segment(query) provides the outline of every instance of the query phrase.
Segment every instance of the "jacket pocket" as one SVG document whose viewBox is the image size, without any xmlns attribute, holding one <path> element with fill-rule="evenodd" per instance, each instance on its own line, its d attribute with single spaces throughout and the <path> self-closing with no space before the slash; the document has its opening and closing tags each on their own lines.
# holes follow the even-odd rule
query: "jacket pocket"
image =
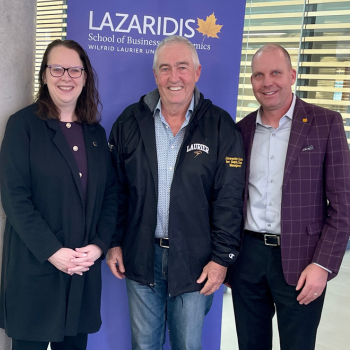
<svg viewBox="0 0 350 350">
<path fill-rule="evenodd" d="M 324 225 L 323 222 L 316 222 L 308 224 L 307 225 L 307 231 L 308 235 L 320 235 L 322 231 Z"/>
</svg>

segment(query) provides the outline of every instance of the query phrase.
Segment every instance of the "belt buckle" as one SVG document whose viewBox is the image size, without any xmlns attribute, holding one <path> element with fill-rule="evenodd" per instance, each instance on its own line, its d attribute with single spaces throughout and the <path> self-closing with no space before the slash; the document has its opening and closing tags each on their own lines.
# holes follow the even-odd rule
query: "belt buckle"
<svg viewBox="0 0 350 350">
<path fill-rule="evenodd" d="M 264 241 L 265 245 L 270 246 L 279 246 L 280 244 L 280 237 L 276 235 L 274 235 L 264 234 Z M 268 237 L 273 237 L 277 238 L 277 244 L 272 243 L 268 243 L 267 240 Z"/>
<path fill-rule="evenodd" d="M 169 249 L 169 239 L 167 238 L 160 238 L 160 247 Z M 165 244 L 166 242 L 164 241 L 167 241 L 167 245 L 163 245 L 163 239 Z"/>
</svg>

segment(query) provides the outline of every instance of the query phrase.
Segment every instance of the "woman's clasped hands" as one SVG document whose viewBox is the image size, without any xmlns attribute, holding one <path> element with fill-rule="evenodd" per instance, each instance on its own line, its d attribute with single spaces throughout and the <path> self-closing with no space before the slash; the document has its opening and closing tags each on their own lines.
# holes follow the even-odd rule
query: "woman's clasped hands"
<svg viewBox="0 0 350 350">
<path fill-rule="evenodd" d="M 70 275 L 77 274 L 81 276 L 84 274 L 82 273 L 89 271 L 89 269 L 94 263 L 102 254 L 102 250 L 98 246 L 94 244 L 90 244 L 84 247 L 78 248 L 74 250 L 69 248 L 61 248 L 47 260 L 52 264 L 59 270 Z"/>
</svg>

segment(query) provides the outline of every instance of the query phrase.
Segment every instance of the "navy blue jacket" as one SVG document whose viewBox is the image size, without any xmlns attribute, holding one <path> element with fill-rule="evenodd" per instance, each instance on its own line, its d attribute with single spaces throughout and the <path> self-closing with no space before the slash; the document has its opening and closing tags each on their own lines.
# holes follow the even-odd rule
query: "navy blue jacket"
<svg viewBox="0 0 350 350">
<path fill-rule="evenodd" d="M 211 260 L 225 266 L 233 263 L 238 254 L 240 244 L 245 164 L 242 138 L 229 114 L 207 100 L 195 88 L 195 108 L 185 132 L 183 144 L 179 151 L 175 167 L 170 196 L 169 221 L 169 238 L 170 242 L 168 268 L 169 295 L 173 296 L 200 290 L 203 286 L 196 283 L 205 265 Z M 126 275 L 130 279 L 145 285 L 152 285 L 154 281 L 154 241 L 157 218 L 158 172 L 154 121 L 153 113 L 159 98 L 158 89 L 141 98 L 139 102 L 126 108 L 113 126 L 109 140 L 114 166 L 117 174 L 118 192 L 118 203 L 117 228 L 111 247 L 122 246 Z M 200 154 L 195 153 L 198 149 L 202 150 Z"/>
</svg>

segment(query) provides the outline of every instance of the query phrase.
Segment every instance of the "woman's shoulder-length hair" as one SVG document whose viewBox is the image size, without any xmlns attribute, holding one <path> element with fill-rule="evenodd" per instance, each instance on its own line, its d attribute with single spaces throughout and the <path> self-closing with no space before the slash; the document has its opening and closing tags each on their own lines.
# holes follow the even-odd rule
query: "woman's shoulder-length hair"
<svg viewBox="0 0 350 350">
<path fill-rule="evenodd" d="M 97 75 L 91 64 L 88 56 L 85 50 L 76 42 L 72 40 L 64 40 L 64 41 L 57 39 L 50 43 L 45 51 L 38 75 L 39 90 L 36 95 L 35 100 L 38 107 L 37 112 L 38 116 L 42 119 L 60 119 L 60 112 L 58 108 L 51 99 L 47 85 L 44 82 L 44 74 L 51 74 L 44 71 L 47 66 L 49 54 L 54 47 L 61 46 L 71 49 L 77 52 L 83 65 L 86 78 L 85 84 L 78 98 L 75 110 L 75 113 L 79 122 L 83 122 L 89 124 L 99 123 L 101 119 L 101 114 L 102 106 L 98 91 L 98 80 Z"/>
</svg>

